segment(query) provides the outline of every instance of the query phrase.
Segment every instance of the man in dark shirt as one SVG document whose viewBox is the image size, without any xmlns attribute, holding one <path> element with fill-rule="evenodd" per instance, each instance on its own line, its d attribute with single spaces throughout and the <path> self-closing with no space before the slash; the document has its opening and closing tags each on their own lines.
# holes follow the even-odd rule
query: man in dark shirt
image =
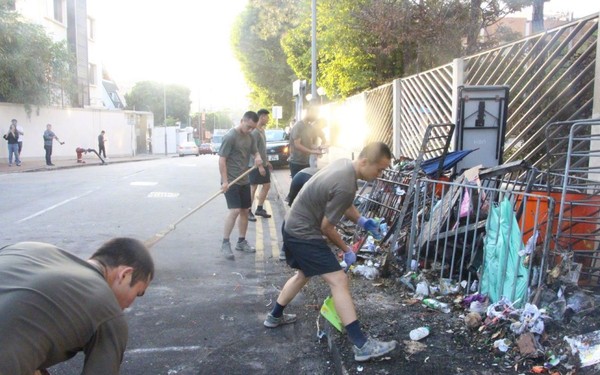
<svg viewBox="0 0 600 375">
<path fill-rule="evenodd" d="M 129 238 L 115 238 L 103 244 L 87 262 L 52 245 L 38 242 L 21 242 L 0 249 L 0 359 L 0 375 L 30 375 L 73 357 L 79 351 L 86 353 L 82 374 L 118 374 L 127 342 L 128 326 L 122 310 L 130 306 L 136 298 L 143 295 L 154 275 L 154 264 L 148 249 L 140 241 Z"/>
<path fill-rule="evenodd" d="M 106 131 L 102 130 L 98 137 L 98 149 L 99 147 L 98 154 L 100 155 L 104 158 L 106 158 L 105 141 L 106 143 L 105 136 L 105 132 Z"/>
</svg>

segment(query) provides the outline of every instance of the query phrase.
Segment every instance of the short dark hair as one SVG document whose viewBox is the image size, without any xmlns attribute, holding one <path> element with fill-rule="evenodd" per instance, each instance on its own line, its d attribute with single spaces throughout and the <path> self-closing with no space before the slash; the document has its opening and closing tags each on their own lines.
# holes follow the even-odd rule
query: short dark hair
<svg viewBox="0 0 600 375">
<path fill-rule="evenodd" d="M 259 117 L 263 115 L 268 115 L 271 113 L 268 110 L 263 108 L 263 109 L 258 110 L 257 113 L 257 114 Z"/>
<path fill-rule="evenodd" d="M 12 119 L 11 122 L 17 122 L 17 120 L 16 119 Z"/>
<path fill-rule="evenodd" d="M 115 268 L 121 265 L 132 267 L 134 271 L 132 276 L 131 287 L 140 281 L 146 282 L 153 279 L 154 275 L 154 263 L 149 251 L 143 243 L 136 239 L 123 237 L 114 238 L 106 242 L 97 249 L 90 259 L 96 260 L 106 267 Z"/>
<path fill-rule="evenodd" d="M 362 158 L 366 158 L 369 163 L 376 163 L 383 158 L 392 159 L 392 153 L 388 145 L 382 142 L 372 142 L 363 148 L 359 155 L 359 159 Z"/>
<path fill-rule="evenodd" d="M 253 111 L 248 111 L 246 112 L 245 112 L 242 118 L 242 119 L 251 120 L 256 123 L 259 119 L 257 113 Z"/>
</svg>

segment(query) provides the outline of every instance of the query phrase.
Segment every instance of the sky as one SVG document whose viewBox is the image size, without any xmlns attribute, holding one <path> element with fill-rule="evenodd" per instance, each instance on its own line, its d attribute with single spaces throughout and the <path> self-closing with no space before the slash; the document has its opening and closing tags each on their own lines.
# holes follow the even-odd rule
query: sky
<svg viewBox="0 0 600 375">
<path fill-rule="evenodd" d="M 249 91 L 231 48 L 230 37 L 232 25 L 244 8 L 248 0 L 93 0 L 97 27 L 97 43 L 101 52 L 104 67 L 122 91 L 127 92 L 136 82 L 146 80 L 187 85 L 192 91 L 192 112 L 203 110 L 216 110 L 224 108 L 243 109 L 248 107 L 247 95 Z"/>
<path fill-rule="evenodd" d="M 87 3 L 94 10 L 97 26 L 97 42 L 101 52 L 103 65 L 122 90 L 126 92 L 138 81 L 147 80 L 187 85 L 192 91 L 192 112 L 228 108 L 244 110 L 248 107 L 247 95 L 249 90 L 231 49 L 230 36 L 233 23 L 245 6 L 248 0 L 92 0 Z M 576 18 L 600 11 L 600 3 L 596 0 L 551 0 L 545 3 L 545 13 L 572 12 Z M 524 9 L 523 16 L 531 18 L 531 9 Z"/>
</svg>

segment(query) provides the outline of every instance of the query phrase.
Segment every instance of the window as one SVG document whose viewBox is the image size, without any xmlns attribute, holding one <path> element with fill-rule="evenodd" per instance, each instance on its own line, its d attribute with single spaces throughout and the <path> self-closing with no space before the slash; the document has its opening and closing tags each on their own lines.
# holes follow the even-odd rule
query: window
<svg viewBox="0 0 600 375">
<path fill-rule="evenodd" d="M 95 20 L 92 18 L 87 17 L 87 24 L 88 38 L 92 40 L 94 40 L 95 36 Z"/>
<path fill-rule="evenodd" d="M 89 78 L 89 84 L 92 85 L 96 85 L 96 77 L 97 69 L 95 64 L 89 64 L 88 70 Z"/>
<path fill-rule="evenodd" d="M 63 0 L 54 0 L 54 19 L 59 22 L 62 23 L 63 23 Z"/>
</svg>

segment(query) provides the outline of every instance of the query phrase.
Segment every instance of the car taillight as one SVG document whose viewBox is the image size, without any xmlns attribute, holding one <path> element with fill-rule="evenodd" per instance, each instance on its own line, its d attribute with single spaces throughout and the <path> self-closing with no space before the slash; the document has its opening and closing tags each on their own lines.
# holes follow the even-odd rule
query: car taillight
<svg viewBox="0 0 600 375">
<path fill-rule="evenodd" d="M 289 147 L 287 146 L 286 145 L 283 149 L 283 153 L 287 154 L 289 150 Z"/>
</svg>

